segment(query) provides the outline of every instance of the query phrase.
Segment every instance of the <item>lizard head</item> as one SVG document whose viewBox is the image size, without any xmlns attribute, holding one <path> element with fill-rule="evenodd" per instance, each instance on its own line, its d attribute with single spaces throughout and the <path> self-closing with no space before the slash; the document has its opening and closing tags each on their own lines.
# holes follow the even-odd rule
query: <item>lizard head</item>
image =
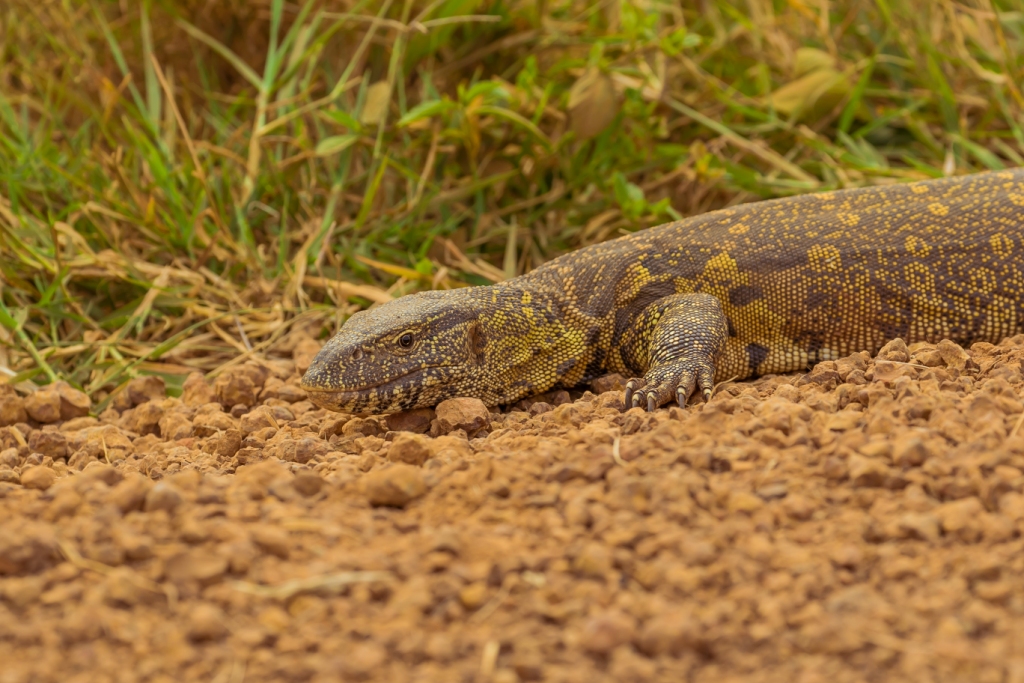
<svg viewBox="0 0 1024 683">
<path fill-rule="evenodd" d="M 389 412 L 431 406 L 450 397 L 475 395 L 474 388 L 483 382 L 482 371 L 485 342 L 475 302 L 461 290 L 423 292 L 405 296 L 372 309 L 355 313 L 342 326 L 338 333 L 326 343 L 307 370 L 300 384 L 313 403 L 326 409 L 357 414 Z"/>
</svg>

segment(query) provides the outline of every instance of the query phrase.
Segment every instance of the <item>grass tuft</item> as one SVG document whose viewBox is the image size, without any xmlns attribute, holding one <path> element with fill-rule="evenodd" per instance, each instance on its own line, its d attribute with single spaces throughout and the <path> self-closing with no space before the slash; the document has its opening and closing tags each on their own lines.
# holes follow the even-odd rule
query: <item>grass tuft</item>
<svg viewBox="0 0 1024 683">
<path fill-rule="evenodd" d="M 40 383 L 63 377 L 101 400 L 132 376 L 156 372 L 177 383 L 189 370 L 215 371 L 242 358 L 286 352 L 289 328 L 322 337 L 350 312 L 411 291 L 489 283 L 520 274 L 561 253 L 667 220 L 764 197 L 1024 165 L 1024 4 L 1023 0 L 822 0 L 709 0 L 705 2 L 529 0 L 254 0 L 144 0 L 139 3 L 8 0 L 0 14 L 0 381 Z"/>
</svg>

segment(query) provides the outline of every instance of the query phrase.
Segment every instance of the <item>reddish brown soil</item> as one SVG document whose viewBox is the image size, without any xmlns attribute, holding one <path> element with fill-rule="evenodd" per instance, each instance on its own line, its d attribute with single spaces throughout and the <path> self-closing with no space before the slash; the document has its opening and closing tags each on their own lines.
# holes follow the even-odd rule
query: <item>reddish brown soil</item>
<svg viewBox="0 0 1024 683">
<path fill-rule="evenodd" d="M 84 396 L 65 386 L 24 397 L 0 386 L 0 452 L 0 683 L 48 681 L 549 681 L 963 681 L 1024 682 L 1024 475 L 1023 336 L 999 345 L 887 346 L 876 360 L 859 356 L 821 364 L 810 374 L 724 385 L 708 406 L 623 412 L 619 391 L 571 397 L 562 392 L 499 414 L 471 400 L 455 400 L 431 412 L 355 420 L 314 409 L 295 385 L 316 344 L 306 339 L 291 359 L 241 365 L 209 384 L 193 375 L 181 399 L 166 399 L 159 380 L 137 379 L 96 419 Z"/>
</svg>

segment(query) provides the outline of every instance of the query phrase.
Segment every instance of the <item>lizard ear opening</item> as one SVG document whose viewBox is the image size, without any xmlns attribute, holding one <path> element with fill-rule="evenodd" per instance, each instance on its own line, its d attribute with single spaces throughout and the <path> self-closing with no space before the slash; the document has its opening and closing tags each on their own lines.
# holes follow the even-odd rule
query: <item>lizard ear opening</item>
<svg viewBox="0 0 1024 683">
<path fill-rule="evenodd" d="M 467 338 L 469 350 L 476 363 L 482 365 L 484 362 L 484 358 L 486 347 L 486 339 L 480 321 L 472 321 L 467 328 Z"/>
</svg>

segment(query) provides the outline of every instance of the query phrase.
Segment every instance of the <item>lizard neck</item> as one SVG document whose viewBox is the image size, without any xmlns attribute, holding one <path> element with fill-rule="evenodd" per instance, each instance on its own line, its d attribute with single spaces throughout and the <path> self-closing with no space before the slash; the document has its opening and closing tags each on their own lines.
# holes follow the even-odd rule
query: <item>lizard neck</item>
<svg viewBox="0 0 1024 683">
<path fill-rule="evenodd" d="M 488 371 L 493 374 L 492 385 L 506 387 L 507 394 L 501 397 L 502 402 L 510 402 L 529 395 L 546 391 L 556 386 L 573 386 L 581 379 L 588 363 L 588 347 L 584 329 L 575 327 L 567 320 L 557 295 L 519 279 L 480 289 L 481 309 L 480 323 L 485 341 Z"/>
</svg>

